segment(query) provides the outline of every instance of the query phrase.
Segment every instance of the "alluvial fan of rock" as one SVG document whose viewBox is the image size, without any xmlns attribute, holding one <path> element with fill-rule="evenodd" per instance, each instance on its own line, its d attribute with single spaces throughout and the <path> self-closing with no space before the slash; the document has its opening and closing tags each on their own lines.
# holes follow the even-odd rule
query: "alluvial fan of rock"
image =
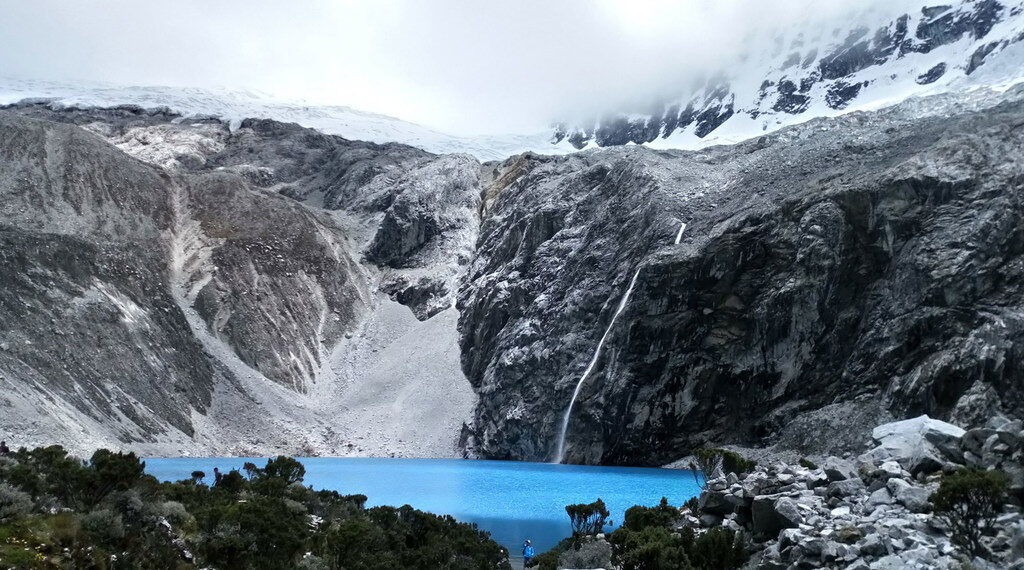
<svg viewBox="0 0 1024 570">
<path fill-rule="evenodd" d="M 434 155 L 410 146 L 353 141 L 259 118 L 232 123 L 134 107 L 68 108 L 36 101 L 0 110 L 0 407 L 0 430 L 30 444 L 60 442 L 85 451 L 98 445 L 129 446 L 152 453 L 475 455 L 494 458 L 551 460 L 573 391 L 581 386 L 566 429 L 566 461 L 663 465 L 704 444 L 776 447 L 803 453 L 862 452 L 864 428 L 919 413 L 976 428 L 994 414 L 1024 415 L 1022 279 L 1024 267 L 1021 193 L 1024 176 L 1024 87 L 911 99 L 884 111 L 818 119 L 744 142 L 692 152 L 619 146 L 552 158 L 528 153 L 485 165 L 466 155 Z"/>
</svg>

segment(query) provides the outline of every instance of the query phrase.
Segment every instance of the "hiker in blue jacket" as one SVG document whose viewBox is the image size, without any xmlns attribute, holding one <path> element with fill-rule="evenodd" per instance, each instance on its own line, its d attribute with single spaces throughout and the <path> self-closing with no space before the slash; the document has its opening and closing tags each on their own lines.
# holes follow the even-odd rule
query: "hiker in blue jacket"
<svg viewBox="0 0 1024 570">
<path fill-rule="evenodd" d="M 526 540 L 524 544 L 523 552 L 524 560 L 524 565 L 528 565 L 531 561 L 535 554 L 535 551 L 531 544 L 531 540 Z"/>
</svg>

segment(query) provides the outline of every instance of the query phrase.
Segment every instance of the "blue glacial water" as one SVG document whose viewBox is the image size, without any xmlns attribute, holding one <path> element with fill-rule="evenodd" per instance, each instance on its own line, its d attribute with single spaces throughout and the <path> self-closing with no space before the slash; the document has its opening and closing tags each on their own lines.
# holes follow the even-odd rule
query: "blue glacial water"
<svg viewBox="0 0 1024 570">
<path fill-rule="evenodd" d="M 548 549 L 570 533 L 568 518 L 564 510 L 565 505 L 604 499 L 615 525 L 621 523 L 625 509 L 636 504 L 656 505 L 663 496 L 677 506 L 700 493 L 691 471 L 649 468 L 583 466 L 522 462 L 445 459 L 339 458 L 300 458 L 306 468 L 305 483 L 319 489 L 333 489 L 345 494 L 363 494 L 368 497 L 367 506 L 408 504 L 420 510 L 451 515 L 461 521 L 476 523 L 510 551 L 512 560 L 521 559 L 521 541 L 530 538 L 538 553 Z M 211 479 L 214 466 L 226 473 L 230 469 L 240 469 L 249 460 L 262 467 L 267 458 L 146 458 L 146 471 L 159 479 L 171 481 L 188 478 L 193 471 L 202 469 Z"/>
</svg>

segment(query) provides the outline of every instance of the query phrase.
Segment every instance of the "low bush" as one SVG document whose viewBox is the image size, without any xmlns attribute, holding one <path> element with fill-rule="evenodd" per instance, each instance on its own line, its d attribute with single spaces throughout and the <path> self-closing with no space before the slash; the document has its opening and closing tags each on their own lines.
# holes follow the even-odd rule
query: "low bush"
<svg viewBox="0 0 1024 570">
<path fill-rule="evenodd" d="M 986 557 L 988 553 L 981 540 L 984 535 L 993 531 L 996 518 L 1006 501 L 1009 482 L 1008 476 L 1003 472 L 964 468 L 943 476 L 938 489 L 931 497 L 934 515 L 948 526 L 953 544 L 971 557 L 979 556 Z"/>
<path fill-rule="evenodd" d="M 602 569 L 611 567 L 612 548 L 606 540 L 588 539 L 581 541 L 574 546 L 561 553 L 558 558 L 558 568 L 587 569 Z"/>
<path fill-rule="evenodd" d="M 22 491 L 7 483 L 0 483 L 0 523 L 13 521 L 30 513 L 33 506 L 32 500 L 30 495 Z"/>
<path fill-rule="evenodd" d="M 57 446 L 17 451 L 10 460 L 0 461 L 0 508 L 6 507 L 0 525 L 0 558 L 6 566 L 21 568 L 131 568 L 183 570 L 206 567 L 226 569 L 276 569 L 285 568 L 369 570 L 398 568 L 467 570 L 510 569 L 506 550 L 473 525 L 419 511 L 407 506 L 365 508 L 366 496 L 313 490 L 303 485 L 304 467 L 292 458 L 280 457 L 269 460 L 264 468 L 247 469 L 249 479 L 236 470 L 225 474 L 216 486 L 200 485 L 204 475 L 196 471 L 191 478 L 173 483 L 160 483 L 144 473 L 144 465 L 135 455 L 98 451 L 88 463 L 71 457 Z"/>
<path fill-rule="evenodd" d="M 652 507 L 634 506 L 627 510 L 623 525 L 609 536 L 613 553 L 612 560 L 626 570 L 647 570 L 667 568 L 710 570 L 729 570 L 741 567 L 748 558 L 742 536 L 729 529 L 713 529 L 697 534 L 691 527 L 684 527 L 677 531 L 672 530 L 679 517 L 679 510 L 672 506 L 664 498 L 658 506 Z"/>
<path fill-rule="evenodd" d="M 709 530 L 697 536 L 688 550 L 688 554 L 692 563 L 695 568 L 710 570 L 739 568 L 747 561 L 748 557 L 741 535 L 730 529 L 720 527 Z"/>
<path fill-rule="evenodd" d="M 653 526 L 660 527 L 667 527 L 680 516 L 679 509 L 669 504 L 667 498 L 663 497 L 658 505 L 654 507 L 649 507 L 637 505 L 627 509 L 622 527 L 634 531 L 638 531 L 644 528 Z"/>
</svg>

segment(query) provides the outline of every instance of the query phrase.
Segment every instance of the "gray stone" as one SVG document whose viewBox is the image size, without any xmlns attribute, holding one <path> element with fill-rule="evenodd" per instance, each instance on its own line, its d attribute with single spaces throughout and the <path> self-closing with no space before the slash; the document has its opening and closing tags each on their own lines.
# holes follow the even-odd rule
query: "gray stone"
<svg viewBox="0 0 1024 570">
<path fill-rule="evenodd" d="M 893 504 L 895 502 L 888 489 L 883 487 L 873 492 L 868 498 L 867 504 L 872 506 L 887 505 Z"/>
<path fill-rule="evenodd" d="M 965 432 L 959 427 L 924 416 L 877 426 L 872 432 L 872 437 L 879 445 L 865 455 L 880 463 L 891 460 L 896 461 L 914 476 L 920 472 L 929 473 L 941 470 L 944 460 L 963 461 L 960 449 L 960 439 Z"/>
<path fill-rule="evenodd" d="M 734 512 L 735 504 L 728 500 L 732 495 L 725 491 L 708 490 L 701 493 L 698 500 L 698 504 L 701 512 L 722 516 Z"/>
<path fill-rule="evenodd" d="M 755 536 L 772 538 L 776 537 L 781 530 L 787 528 L 796 528 L 803 520 L 795 501 L 787 497 L 758 496 L 754 498 L 751 507 L 751 529 Z"/>
<path fill-rule="evenodd" d="M 866 555 L 877 556 L 882 556 L 888 554 L 888 549 L 882 538 L 876 534 L 871 534 L 864 537 L 858 544 L 861 553 Z"/>
<path fill-rule="evenodd" d="M 865 492 L 866 488 L 863 482 L 858 478 L 853 478 L 834 482 L 829 484 L 828 489 L 828 497 L 846 497 Z"/>
<path fill-rule="evenodd" d="M 856 468 L 852 462 L 833 456 L 828 456 L 821 462 L 821 467 L 830 482 L 843 480 L 852 478 L 857 476 Z"/>
<path fill-rule="evenodd" d="M 964 453 L 968 452 L 978 456 L 981 455 L 984 444 L 987 439 L 996 433 L 995 429 L 987 428 L 974 428 L 965 432 L 961 439 L 961 448 Z"/>
<path fill-rule="evenodd" d="M 709 528 L 717 526 L 721 524 L 724 519 L 720 516 L 714 514 L 706 513 L 699 516 L 700 525 L 703 527 Z"/>
<path fill-rule="evenodd" d="M 927 488 L 916 486 L 912 486 L 901 490 L 895 495 L 896 501 L 901 504 L 913 513 L 923 513 L 930 511 L 930 500 L 931 493 Z"/>
</svg>

